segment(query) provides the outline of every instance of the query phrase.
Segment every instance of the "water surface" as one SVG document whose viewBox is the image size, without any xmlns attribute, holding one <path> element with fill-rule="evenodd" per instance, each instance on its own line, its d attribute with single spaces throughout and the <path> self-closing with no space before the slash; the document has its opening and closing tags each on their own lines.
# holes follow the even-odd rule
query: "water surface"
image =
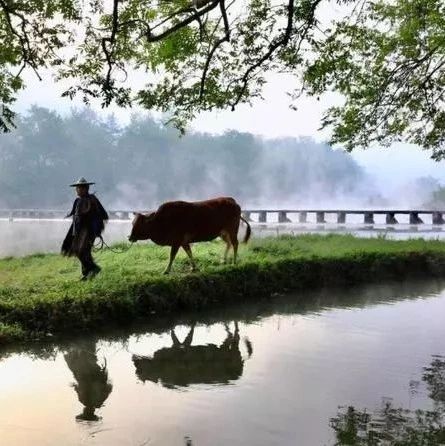
<svg viewBox="0 0 445 446">
<path fill-rule="evenodd" d="M 297 235 L 307 233 L 344 233 L 353 234 L 360 237 L 375 237 L 383 235 L 389 238 L 398 239 L 418 238 L 435 239 L 445 239 L 445 227 L 428 224 L 416 225 L 410 225 L 405 222 L 391 227 L 383 224 L 367 225 L 358 222 L 341 225 L 331 222 L 324 224 L 309 223 L 305 224 L 280 224 L 272 222 L 268 224 L 251 223 L 254 237 L 272 236 L 286 234 L 292 234 Z M 43 219 L 18 219 L 11 221 L 4 219 L 0 219 L 0 257 L 15 256 L 46 252 L 60 252 L 61 244 L 71 223 L 71 220 Z M 104 238 L 107 243 L 126 242 L 131 230 L 131 220 L 112 220 L 107 223 L 104 233 Z M 240 237 L 244 237 L 245 228 L 243 224 L 240 229 Z"/>
<path fill-rule="evenodd" d="M 0 352 L 0 444 L 9 446 L 140 445 L 294 445 L 303 446 L 332 445 L 336 443 L 332 420 L 348 406 L 371 412 L 380 408 L 383 401 L 410 410 L 436 408 L 445 393 L 433 392 L 423 377 L 428 366 L 445 353 L 445 290 L 445 282 L 429 281 L 376 285 L 345 290 L 328 290 L 287 296 L 196 314 L 187 314 L 176 320 L 158 320 L 156 325 L 136 327 L 131 330 L 69 340 L 56 344 L 43 344 Z"/>
</svg>

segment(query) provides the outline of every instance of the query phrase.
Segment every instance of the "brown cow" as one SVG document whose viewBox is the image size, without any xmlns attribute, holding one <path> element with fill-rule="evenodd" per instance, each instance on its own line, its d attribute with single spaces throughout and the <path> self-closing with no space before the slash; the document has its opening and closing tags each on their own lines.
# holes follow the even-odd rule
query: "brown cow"
<svg viewBox="0 0 445 446">
<path fill-rule="evenodd" d="M 209 200 L 197 202 L 174 201 L 162 204 L 157 211 L 147 215 L 136 213 L 131 234 L 128 238 L 131 242 L 150 239 L 155 243 L 162 246 L 171 246 L 170 260 L 165 274 L 169 273 L 175 257 L 180 247 L 184 249 L 190 259 L 194 272 L 197 268 L 192 253 L 190 245 L 192 243 L 212 240 L 219 236 L 226 242 L 226 250 L 223 258 L 226 263 L 229 249 L 233 247 L 235 264 L 237 257 L 238 242 L 237 235 L 241 219 L 248 225 L 244 240 L 246 244 L 250 237 L 251 229 L 249 224 L 241 215 L 241 209 L 234 199 L 227 196 Z"/>
</svg>

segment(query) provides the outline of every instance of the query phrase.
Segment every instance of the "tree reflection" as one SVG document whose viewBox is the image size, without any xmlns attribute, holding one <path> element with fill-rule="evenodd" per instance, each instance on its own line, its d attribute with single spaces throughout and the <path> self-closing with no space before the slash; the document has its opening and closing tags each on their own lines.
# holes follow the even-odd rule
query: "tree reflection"
<svg viewBox="0 0 445 446">
<path fill-rule="evenodd" d="M 63 356 L 76 381 L 73 385 L 79 400 L 84 407 L 83 412 L 75 417 L 77 420 L 96 421 L 100 418 L 95 414 L 95 410 L 102 407 L 112 390 L 112 385 L 109 380 L 106 364 L 100 365 L 97 357 L 96 344 L 94 341 L 89 341 L 72 348 Z"/>
<path fill-rule="evenodd" d="M 193 384 L 202 384 L 221 383 L 226 384 L 241 377 L 243 372 L 244 361 L 239 348 L 240 339 L 238 323 L 235 321 L 235 330 L 231 332 L 229 326 L 225 323 L 226 337 L 220 346 L 213 344 L 192 346 L 195 324 L 192 325 L 184 341 L 180 342 L 176 335 L 175 330 L 171 329 L 172 346 L 157 350 L 152 357 L 133 355 L 133 362 L 136 368 L 136 374 L 140 380 L 144 382 L 148 380 L 156 383 L 160 381 L 167 388 L 184 387 Z M 249 358 L 253 350 L 250 341 L 245 340 Z"/>
<path fill-rule="evenodd" d="M 445 358 L 442 356 L 435 355 L 429 367 L 425 367 L 422 378 L 423 381 L 426 382 L 429 393 L 429 397 L 437 404 L 435 405 L 441 406 L 441 410 L 445 412 Z"/>
<path fill-rule="evenodd" d="M 434 403 L 434 410 L 418 410 L 414 411 L 394 407 L 391 399 L 383 398 L 381 408 L 374 411 L 358 410 L 352 406 L 346 407 L 340 407 L 337 416 L 331 419 L 330 423 L 335 432 L 337 446 L 347 445 L 362 446 L 439 446 L 445 444 L 445 358 L 440 356 L 433 356 L 431 364 L 423 369 L 422 381 L 426 384 L 429 396 Z M 416 384 L 416 393 L 419 386 Z"/>
</svg>

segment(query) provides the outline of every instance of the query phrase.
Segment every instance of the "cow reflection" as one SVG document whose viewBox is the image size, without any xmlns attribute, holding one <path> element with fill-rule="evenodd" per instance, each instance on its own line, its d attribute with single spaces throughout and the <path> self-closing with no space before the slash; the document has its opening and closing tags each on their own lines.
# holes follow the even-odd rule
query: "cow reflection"
<svg viewBox="0 0 445 446">
<path fill-rule="evenodd" d="M 64 358 L 76 381 L 73 385 L 79 400 L 84 406 L 83 412 L 75 417 L 77 420 L 96 421 L 100 418 L 95 414 L 95 410 L 102 407 L 112 390 L 112 385 L 109 381 L 106 365 L 99 365 L 96 350 L 96 346 L 94 342 L 88 342 L 79 347 L 72 348 L 65 354 Z"/>
<path fill-rule="evenodd" d="M 155 352 L 153 357 L 148 357 L 133 355 L 133 361 L 136 368 L 136 374 L 140 380 L 144 382 L 148 380 L 156 383 L 160 381 L 162 385 L 169 388 L 184 387 L 193 384 L 204 384 L 221 383 L 225 384 L 232 380 L 240 378 L 243 372 L 244 361 L 239 348 L 240 337 L 238 323 L 235 321 L 235 329 L 232 334 L 227 324 L 225 326 L 227 337 L 220 346 L 213 344 L 192 346 L 195 325 L 192 326 L 185 340 L 181 344 L 172 328 L 171 333 L 172 347 L 163 348 Z M 246 346 L 249 358 L 252 353 L 252 347 L 250 341 L 246 340 Z"/>
</svg>

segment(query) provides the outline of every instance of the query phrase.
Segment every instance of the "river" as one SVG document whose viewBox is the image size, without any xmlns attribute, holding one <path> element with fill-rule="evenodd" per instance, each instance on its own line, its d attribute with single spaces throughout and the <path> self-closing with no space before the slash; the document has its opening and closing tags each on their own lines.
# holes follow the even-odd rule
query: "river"
<svg viewBox="0 0 445 446">
<path fill-rule="evenodd" d="M 16 219 L 12 221 L 5 219 L 0 219 L 0 257 L 17 256 L 45 252 L 59 252 L 62 241 L 70 225 L 70 220 L 44 219 Z M 348 233 L 363 237 L 373 237 L 384 235 L 390 238 L 405 239 L 415 237 L 445 239 L 445 228 L 429 224 L 415 225 L 410 225 L 405 222 L 394 226 L 387 226 L 383 224 L 367 225 L 358 222 L 342 225 L 334 223 L 318 224 L 313 223 L 301 224 L 280 224 L 271 222 L 270 224 L 263 224 L 253 223 L 253 235 L 257 237 L 272 236 L 283 234 L 326 233 L 330 232 L 341 233 Z M 107 225 L 104 234 L 104 238 L 107 243 L 112 243 L 126 241 L 131 231 L 131 220 L 111 220 Z M 244 234 L 244 229 L 242 225 L 239 233 Z"/>
<path fill-rule="evenodd" d="M 65 446 L 84 445 L 131 446 L 153 445 L 236 446 L 317 446 L 336 444 L 336 431 L 348 406 L 381 418 L 382 406 L 401 407 L 407 410 L 438 408 L 445 400 L 445 325 L 442 320 L 445 309 L 445 282 L 425 281 L 328 290 L 292 295 L 195 314 L 184 314 L 179 320 L 159 320 L 155 326 L 139 326 L 123 332 L 84 337 L 53 344 L 40 344 L 0 352 L 0 444 L 10 446 Z"/>
</svg>

